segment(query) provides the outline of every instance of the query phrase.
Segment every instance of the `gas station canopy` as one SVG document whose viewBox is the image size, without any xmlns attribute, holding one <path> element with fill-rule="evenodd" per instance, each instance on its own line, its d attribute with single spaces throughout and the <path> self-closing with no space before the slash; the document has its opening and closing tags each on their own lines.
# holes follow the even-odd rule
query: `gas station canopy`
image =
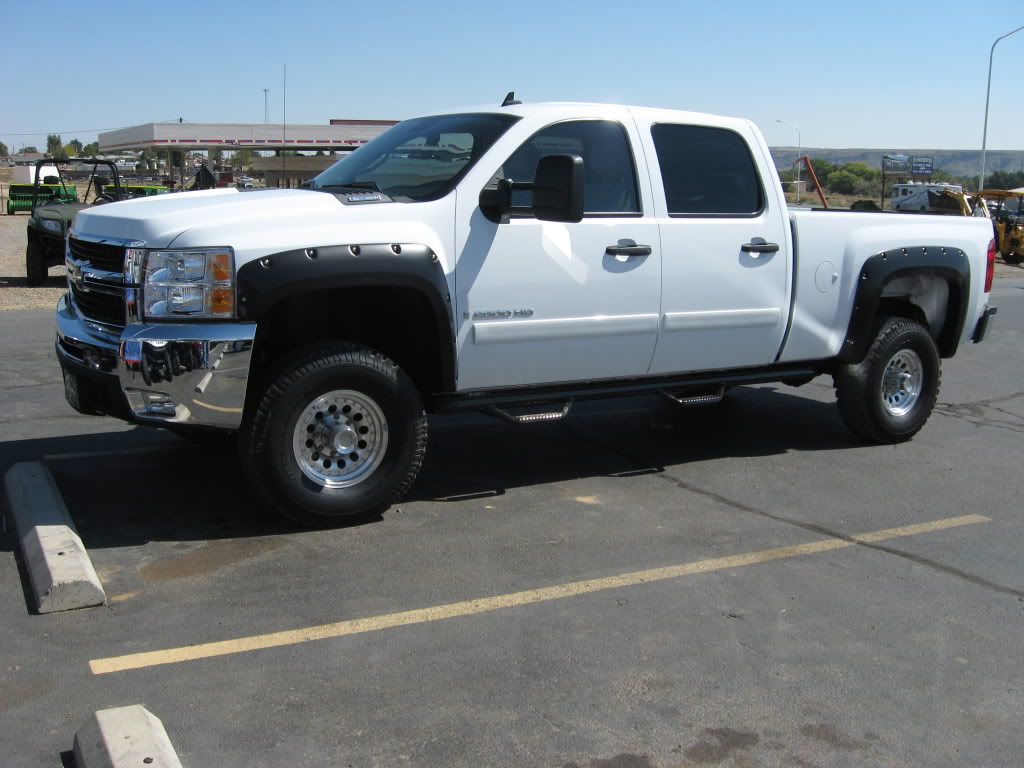
<svg viewBox="0 0 1024 768">
<path fill-rule="evenodd" d="M 397 121 L 385 120 L 332 120 L 330 125 L 286 124 L 189 123 L 185 122 L 151 123 L 100 133 L 98 137 L 99 152 L 113 152 L 125 150 L 208 150 L 212 149 L 233 150 L 241 149 L 314 151 L 319 150 L 349 151 L 377 136 Z"/>
</svg>

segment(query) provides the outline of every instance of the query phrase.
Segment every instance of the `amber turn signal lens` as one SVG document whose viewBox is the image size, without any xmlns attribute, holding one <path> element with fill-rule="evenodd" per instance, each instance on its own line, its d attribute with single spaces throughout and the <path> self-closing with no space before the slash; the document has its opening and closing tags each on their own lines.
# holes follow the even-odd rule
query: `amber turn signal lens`
<svg viewBox="0 0 1024 768">
<path fill-rule="evenodd" d="M 230 254 L 225 252 L 213 252 L 208 255 L 210 275 L 211 279 L 215 282 L 225 282 L 231 280 L 231 271 L 232 267 Z"/>
<path fill-rule="evenodd" d="M 215 286 L 210 288 L 210 297 L 209 310 L 211 314 L 228 314 L 233 313 L 233 289 L 230 287 L 223 287 Z"/>
</svg>

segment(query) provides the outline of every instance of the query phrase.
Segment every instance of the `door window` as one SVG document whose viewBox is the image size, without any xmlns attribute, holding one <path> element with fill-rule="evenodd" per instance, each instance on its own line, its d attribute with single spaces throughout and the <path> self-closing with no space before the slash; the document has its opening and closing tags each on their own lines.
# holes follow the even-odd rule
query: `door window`
<svg viewBox="0 0 1024 768">
<path fill-rule="evenodd" d="M 518 149 L 505 163 L 498 173 L 498 177 L 524 182 L 533 182 L 538 162 L 544 156 L 556 154 L 578 155 L 583 159 L 585 180 L 584 201 L 585 216 L 612 215 L 637 215 L 641 213 L 633 158 L 624 129 L 618 122 L 590 120 L 558 123 L 541 130 Z M 513 214 L 528 214 L 532 199 L 532 191 L 513 191 L 512 196 Z"/>
<path fill-rule="evenodd" d="M 755 216 L 764 209 L 764 197 L 758 174 L 746 142 L 736 133 L 729 130 L 702 126 L 660 124 L 652 126 L 652 136 L 660 165 L 669 216 Z"/>
</svg>

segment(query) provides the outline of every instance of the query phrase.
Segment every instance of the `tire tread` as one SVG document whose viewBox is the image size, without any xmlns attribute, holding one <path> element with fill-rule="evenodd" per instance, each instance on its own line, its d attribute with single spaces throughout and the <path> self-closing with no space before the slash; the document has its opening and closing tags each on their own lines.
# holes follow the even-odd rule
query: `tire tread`
<svg viewBox="0 0 1024 768">
<path fill-rule="evenodd" d="M 900 317 L 891 317 L 883 320 L 865 357 L 859 364 L 842 364 L 834 375 L 833 380 L 840 415 L 847 428 L 858 437 L 869 442 L 888 444 L 901 442 L 911 439 L 926 424 L 927 416 L 912 430 L 897 434 L 887 432 L 878 422 L 871 410 L 872 393 L 868 392 L 872 369 L 887 362 L 886 357 L 892 353 L 888 349 L 894 339 L 908 332 L 918 332 L 928 335 L 927 328 L 917 321 Z M 941 384 L 941 364 L 936 369 L 934 390 L 930 395 L 932 402 L 928 407 L 929 414 L 937 398 Z"/>
<path fill-rule="evenodd" d="M 331 342 L 308 346 L 299 350 L 280 365 L 279 372 L 262 394 L 251 419 L 244 423 L 240 432 L 239 449 L 247 466 L 252 466 L 251 457 L 266 452 L 271 415 L 290 389 L 308 375 L 335 365 L 355 365 L 365 367 L 383 375 L 397 387 L 404 387 L 416 393 L 415 385 L 394 361 L 377 351 L 359 344 L 344 342 Z M 320 524 L 330 524 L 379 513 L 404 496 L 416 480 L 426 455 L 428 436 L 428 427 L 426 415 L 421 402 L 416 406 L 419 414 L 413 426 L 413 445 L 410 459 L 403 475 L 392 487 L 385 502 L 358 515 L 339 516 L 333 520 L 324 520 Z M 272 497 L 279 495 L 257 473 L 250 473 L 256 483 Z M 286 508 L 283 513 L 301 524 L 310 525 L 307 515 L 289 514 Z"/>
</svg>

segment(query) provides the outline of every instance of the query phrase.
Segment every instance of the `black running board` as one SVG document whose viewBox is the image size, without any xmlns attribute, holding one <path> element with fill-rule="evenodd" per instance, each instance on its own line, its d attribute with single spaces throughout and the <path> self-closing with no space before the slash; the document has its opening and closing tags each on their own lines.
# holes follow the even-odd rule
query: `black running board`
<svg viewBox="0 0 1024 768">
<path fill-rule="evenodd" d="M 475 412 L 532 405 L 568 403 L 574 401 L 645 395 L 657 395 L 662 392 L 686 393 L 697 389 L 706 395 L 708 389 L 807 378 L 832 370 L 835 360 L 820 360 L 788 365 L 777 365 L 728 371 L 717 371 L 686 375 L 658 376 L 628 379 L 607 379 L 583 382 L 476 390 L 435 395 L 430 400 L 430 410 L 434 412 Z"/>
</svg>

